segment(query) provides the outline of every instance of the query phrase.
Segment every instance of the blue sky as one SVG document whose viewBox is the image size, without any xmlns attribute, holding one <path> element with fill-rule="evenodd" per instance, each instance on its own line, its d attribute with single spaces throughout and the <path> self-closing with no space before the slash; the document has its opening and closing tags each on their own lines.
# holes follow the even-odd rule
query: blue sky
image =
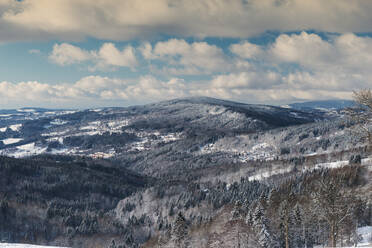
<svg viewBox="0 0 372 248">
<path fill-rule="evenodd" d="M 87 0 L 0 0 L 0 108 L 13 108 L 25 106 L 83 108 L 107 106 L 124 106 L 192 96 L 206 96 L 251 103 L 281 104 L 297 101 L 350 98 L 353 90 L 372 87 L 372 6 L 372 2 L 361 0 L 350 1 L 346 0 L 252 0 L 248 1 L 238 0 L 154 0 L 150 1 L 128 0 L 91 1 Z"/>
</svg>

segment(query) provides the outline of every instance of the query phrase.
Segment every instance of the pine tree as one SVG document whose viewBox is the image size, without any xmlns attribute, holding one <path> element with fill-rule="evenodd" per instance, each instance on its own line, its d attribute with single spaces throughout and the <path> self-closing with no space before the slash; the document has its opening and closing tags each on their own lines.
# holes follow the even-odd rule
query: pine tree
<svg viewBox="0 0 372 248">
<path fill-rule="evenodd" d="M 259 200 L 253 213 L 250 213 L 247 220 L 248 224 L 250 224 L 253 228 L 257 235 L 258 242 L 262 248 L 273 248 L 280 247 L 279 242 L 278 242 L 276 237 L 275 236 L 271 231 L 269 225 L 269 220 L 266 218 L 265 214 L 265 210 L 263 206 Z"/>
<path fill-rule="evenodd" d="M 156 248 L 161 248 L 166 247 L 166 246 L 168 243 L 171 237 L 170 231 L 168 229 L 163 235 L 159 235 Z"/>
<path fill-rule="evenodd" d="M 8 219 L 9 206 L 7 202 L 8 201 L 2 200 L 0 203 L 0 231 L 6 223 Z"/>
<path fill-rule="evenodd" d="M 186 220 L 181 212 L 179 212 L 173 226 L 172 231 L 172 241 L 176 246 L 177 247 L 184 248 L 182 247 L 187 247 L 187 245 L 188 227 L 186 221 Z"/>
<path fill-rule="evenodd" d="M 291 240 L 292 240 L 292 247 L 296 247 L 300 248 L 303 247 L 307 247 L 306 240 L 306 233 L 305 224 L 303 220 L 303 212 L 300 205 L 298 204 L 297 203 L 291 212 L 291 217 L 293 228 Z"/>
<path fill-rule="evenodd" d="M 243 217 L 242 204 L 238 201 L 236 201 L 234 205 L 234 207 L 231 213 L 232 217 L 230 218 L 233 220 L 241 219 Z"/>
<path fill-rule="evenodd" d="M 291 224 L 290 211 L 290 206 L 287 199 L 283 200 L 285 201 L 282 201 L 279 207 L 279 214 L 281 222 L 280 226 L 281 228 L 281 232 L 283 236 L 285 243 L 285 248 L 289 248 L 290 240 L 290 226 L 292 223 Z"/>
<path fill-rule="evenodd" d="M 117 248 L 115 241 L 116 240 L 112 240 L 111 244 L 110 244 L 109 248 Z"/>
</svg>

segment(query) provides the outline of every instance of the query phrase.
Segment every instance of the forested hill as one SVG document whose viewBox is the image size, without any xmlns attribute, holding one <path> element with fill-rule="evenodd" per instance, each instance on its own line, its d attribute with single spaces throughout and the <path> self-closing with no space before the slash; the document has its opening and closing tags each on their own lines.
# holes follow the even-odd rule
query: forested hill
<svg viewBox="0 0 372 248">
<path fill-rule="evenodd" d="M 0 115 L 0 154 L 18 157 L 22 157 L 39 154 L 68 154 L 110 157 L 130 152 L 152 148 L 159 143 L 163 144 L 188 137 L 207 134 L 212 135 L 221 135 L 235 133 L 252 133 L 269 129 L 314 122 L 325 118 L 322 114 L 272 106 L 262 105 L 245 104 L 211 98 L 202 98 L 185 98 L 145 105 L 119 108 L 90 109 L 81 111 L 61 110 L 38 112 L 40 109 L 32 109 L 27 112 L 7 111 L 5 115 Z"/>
<path fill-rule="evenodd" d="M 123 232 L 123 227 L 115 221 L 112 211 L 120 200 L 129 196 L 134 192 L 150 184 L 151 180 L 122 168 L 107 163 L 103 164 L 90 160 L 73 161 L 69 158 L 65 158 L 65 161 L 53 161 L 49 158 L 17 159 L 0 157 L 0 240 L 21 242 L 25 241 L 33 243 L 44 244 L 52 241 L 57 244 L 59 239 L 62 245 L 68 246 L 69 237 L 77 237 L 96 234 L 104 243 L 106 234 L 110 237 Z"/>
</svg>

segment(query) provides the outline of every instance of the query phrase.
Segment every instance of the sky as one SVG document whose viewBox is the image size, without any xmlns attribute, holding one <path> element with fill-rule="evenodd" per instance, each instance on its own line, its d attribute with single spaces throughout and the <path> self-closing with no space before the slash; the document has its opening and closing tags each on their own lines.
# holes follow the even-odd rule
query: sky
<svg viewBox="0 0 372 248">
<path fill-rule="evenodd" d="M 353 91 L 372 87 L 372 0 L 164 0 L 0 0 L 0 108 L 36 107 L 59 108 L 85 108 L 134 105 L 185 97 L 205 96 L 248 103 L 282 104 L 312 100 L 341 99 L 350 99 Z"/>
</svg>

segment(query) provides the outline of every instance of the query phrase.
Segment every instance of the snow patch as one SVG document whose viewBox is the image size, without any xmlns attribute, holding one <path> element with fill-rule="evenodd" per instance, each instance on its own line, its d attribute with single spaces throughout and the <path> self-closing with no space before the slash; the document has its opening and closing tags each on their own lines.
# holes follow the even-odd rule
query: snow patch
<svg viewBox="0 0 372 248">
<path fill-rule="evenodd" d="M 258 173 L 255 175 L 248 177 L 248 180 L 251 181 L 255 180 L 259 181 L 270 177 L 275 175 L 287 173 L 291 171 L 292 169 L 291 167 L 287 167 L 289 168 L 277 169 L 271 170 L 259 173 Z"/>
<path fill-rule="evenodd" d="M 243 146 L 246 141 L 244 137 L 240 137 L 238 140 L 233 143 L 229 142 L 230 141 L 225 142 L 221 142 L 217 141 L 216 143 L 210 143 L 205 145 L 200 148 L 200 154 L 208 154 L 213 153 L 222 152 L 230 154 L 236 158 L 241 162 L 255 161 L 260 160 L 265 161 L 269 161 L 274 159 L 276 155 L 276 147 L 273 145 L 264 142 L 253 146 L 249 150 L 249 145 Z M 239 144 L 237 146 L 236 142 Z"/>
<path fill-rule="evenodd" d="M 182 133 L 175 133 L 161 134 L 157 131 L 153 132 L 142 132 L 136 133 L 137 136 L 141 138 L 141 140 L 137 142 L 135 142 L 131 144 L 130 145 L 129 151 L 138 151 L 149 150 L 153 144 L 154 145 L 161 143 L 167 143 L 175 141 L 181 139 L 181 137 Z"/>
<path fill-rule="evenodd" d="M 50 152 L 47 153 L 52 154 L 72 154 L 71 150 L 70 150 L 66 148 L 61 149 L 57 149 L 53 148 Z"/>
<path fill-rule="evenodd" d="M 18 112 L 36 112 L 36 110 L 34 109 L 17 109 Z"/>
<path fill-rule="evenodd" d="M 287 109 L 293 108 L 289 105 L 282 105 L 279 107 L 285 108 L 289 108 Z"/>
<path fill-rule="evenodd" d="M 255 151 L 264 149 L 272 147 L 268 144 L 266 143 L 260 143 L 262 144 L 258 144 L 252 147 L 252 150 Z"/>
<path fill-rule="evenodd" d="M 361 241 L 359 242 L 358 246 L 363 247 L 368 247 L 366 246 L 372 247 L 372 226 L 365 226 L 357 229 L 357 232 L 360 237 L 361 237 Z"/>
<path fill-rule="evenodd" d="M 110 149 L 108 153 L 101 152 L 97 152 L 93 154 L 90 154 L 89 157 L 91 157 L 95 159 L 105 159 L 113 157 L 115 155 L 115 151 L 114 149 Z"/>
<path fill-rule="evenodd" d="M 344 161 L 339 161 L 323 163 L 319 163 L 314 166 L 311 170 L 315 170 L 323 168 L 330 168 L 330 169 L 343 167 L 349 165 L 349 161 L 343 160 Z M 368 169 L 372 169 L 372 157 L 370 157 L 362 159 L 361 164 L 362 165 L 368 167 Z M 304 168 L 303 170 L 308 170 Z"/>
<path fill-rule="evenodd" d="M 218 115 L 223 113 L 227 110 L 225 108 L 219 107 L 215 107 L 213 108 L 208 110 L 208 113 L 211 115 Z"/>
<path fill-rule="evenodd" d="M 358 235 L 361 239 L 356 246 L 342 246 L 346 248 L 359 247 L 372 247 L 372 226 L 363 226 L 365 227 L 361 227 L 357 228 L 357 233 Z M 323 246 L 314 246 L 314 248 L 321 248 L 325 246 Z M 337 247 L 339 247 L 338 245 Z"/>
<path fill-rule="evenodd" d="M 339 168 L 344 166 L 349 165 L 349 161 L 334 161 L 336 162 L 320 163 L 315 165 L 314 169 L 329 168 L 333 169 L 334 168 Z"/>
<path fill-rule="evenodd" d="M 64 141 L 63 137 L 54 137 L 46 139 L 48 142 L 58 141 L 60 144 L 63 144 L 63 140 Z"/>
<path fill-rule="evenodd" d="M 68 111 L 63 111 L 62 110 L 61 115 L 68 114 L 72 114 L 77 112 L 79 111 L 74 110 L 70 110 Z"/>
<path fill-rule="evenodd" d="M 20 138 L 9 138 L 7 139 L 2 140 L 2 141 L 4 144 L 5 145 L 14 144 L 19 142 L 24 139 Z"/>
<path fill-rule="evenodd" d="M 49 124 L 54 125 L 63 125 L 68 123 L 68 121 L 63 120 L 59 119 L 55 119 L 49 122 L 51 123 Z"/>
<path fill-rule="evenodd" d="M 14 131 L 19 131 L 21 129 L 22 125 L 23 124 L 13 124 L 15 125 L 10 125 L 9 128 Z"/>
<path fill-rule="evenodd" d="M 40 135 L 44 137 L 45 136 L 46 136 L 50 137 L 55 136 L 63 135 L 67 133 L 68 133 L 69 130 L 66 130 L 57 132 L 44 133 Z"/>
<path fill-rule="evenodd" d="M 18 146 L 14 149 L 15 148 L 8 150 L 4 151 L 6 155 L 13 157 L 18 158 L 29 156 L 36 155 L 44 153 L 47 149 L 48 148 L 44 148 L 36 146 L 34 142 L 27 144 Z"/>
<path fill-rule="evenodd" d="M 110 121 L 107 122 L 103 121 L 95 121 L 87 123 L 87 125 L 84 125 L 79 128 L 82 131 L 91 131 L 84 134 L 87 135 L 102 134 L 106 132 L 113 133 L 122 133 L 122 127 L 129 125 L 129 121 L 125 119 L 126 120 Z M 96 132 L 94 133 L 90 132 L 92 131 Z"/>
<path fill-rule="evenodd" d="M 68 248 L 66 247 L 49 246 L 34 245 L 28 244 L 26 244 L 4 243 L 0 243 L 0 248 Z"/>
</svg>

